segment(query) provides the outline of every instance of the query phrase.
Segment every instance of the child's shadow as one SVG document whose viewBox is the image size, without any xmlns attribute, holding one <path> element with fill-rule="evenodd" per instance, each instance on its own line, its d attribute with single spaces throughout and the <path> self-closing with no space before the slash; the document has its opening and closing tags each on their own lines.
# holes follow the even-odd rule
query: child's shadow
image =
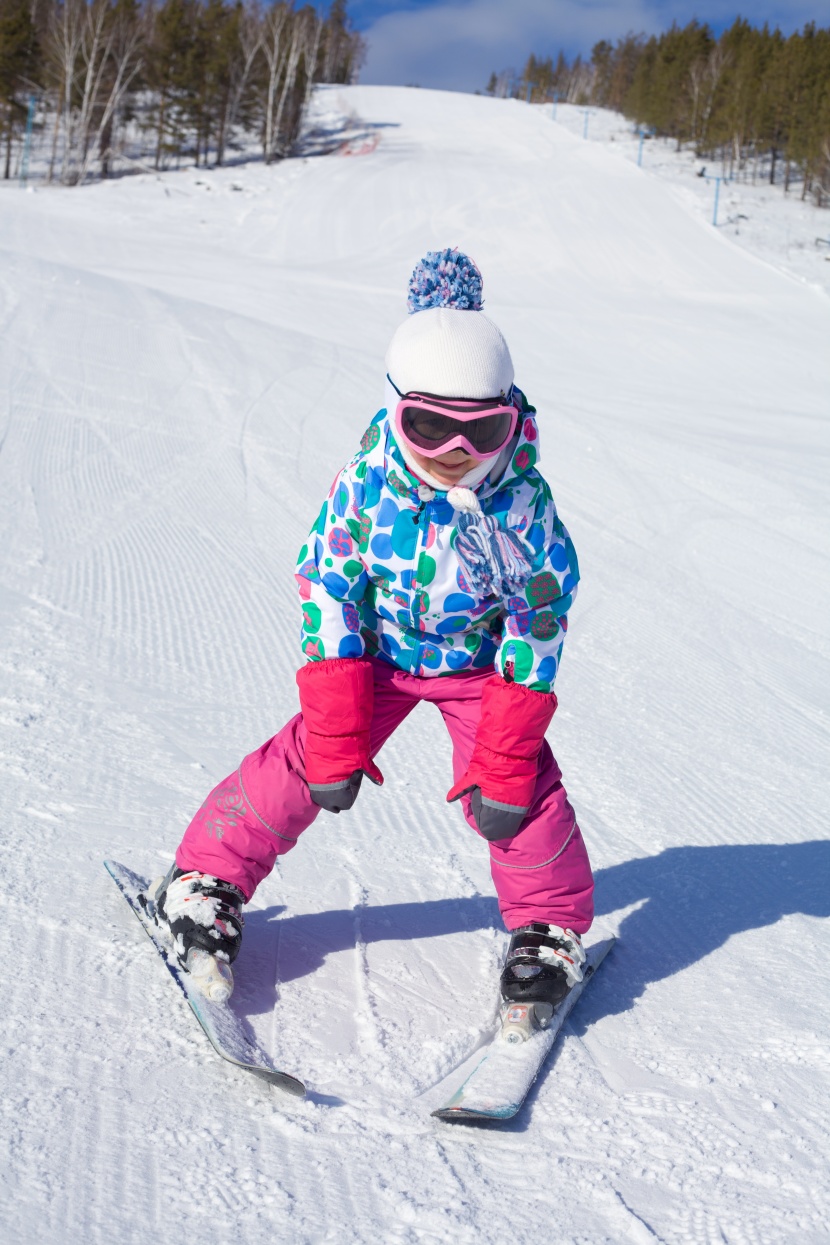
<svg viewBox="0 0 830 1245">
<path fill-rule="evenodd" d="M 830 840 L 783 845 L 736 845 L 673 848 L 596 872 L 596 908 L 598 917 L 639 902 L 641 906 L 622 920 L 616 951 L 589 994 L 593 1002 L 575 1014 L 575 1025 L 630 1009 L 649 984 L 675 974 L 717 949 L 734 934 L 772 924 L 791 913 L 830 917 Z M 280 983 L 312 975 L 330 953 L 379 941 L 399 942 L 502 925 L 495 899 L 479 896 L 329 911 L 278 919 L 282 907 L 247 913 L 243 954 L 237 979 L 237 1010 L 247 1016 L 272 1010 Z"/>
<path fill-rule="evenodd" d="M 654 856 L 636 859 L 599 871 L 596 878 L 596 911 L 598 917 L 640 901 L 646 901 L 621 921 L 619 943 L 613 954 L 613 970 L 599 975 L 591 1006 L 576 1013 L 576 1028 L 600 1015 L 621 1013 L 631 1008 L 650 983 L 669 977 L 709 955 L 735 934 L 773 924 L 786 915 L 798 913 L 816 917 L 830 917 L 830 842 L 822 840 L 783 845 L 761 844 L 670 848 Z"/>
</svg>

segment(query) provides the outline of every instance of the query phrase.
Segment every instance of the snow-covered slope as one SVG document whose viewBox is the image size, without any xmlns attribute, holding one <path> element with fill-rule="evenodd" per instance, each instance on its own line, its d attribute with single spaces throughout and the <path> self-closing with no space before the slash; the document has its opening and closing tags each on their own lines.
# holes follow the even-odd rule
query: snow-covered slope
<svg viewBox="0 0 830 1245">
<path fill-rule="evenodd" d="M 172 1241 L 433 1242 L 825 1242 L 827 1234 L 830 1011 L 827 807 L 827 481 L 830 301 L 739 250 L 681 208 L 668 188 L 535 110 L 510 102 L 405 89 L 333 88 L 320 92 L 320 116 L 355 109 L 381 138 L 370 154 L 132 179 L 82 190 L 0 194 L 0 518 L 2 525 L 0 808 L 3 889 L 2 1238 L 11 1243 Z M 205 791 L 295 711 L 298 613 L 291 575 L 294 556 L 328 485 L 381 400 L 385 343 L 404 314 L 405 280 L 422 251 L 454 243 L 470 251 L 484 271 L 487 306 L 510 340 L 520 382 L 540 410 L 544 463 L 585 575 L 558 687 L 561 705 L 550 733 L 597 869 L 598 925 L 621 936 L 519 1122 L 500 1131 L 456 1131 L 429 1119 L 430 1087 L 486 1035 L 503 944 L 482 846 L 443 800 L 451 774 L 438 715 L 415 713 L 384 750 L 385 788 L 365 790 L 353 815 L 321 818 L 258 893 L 249 914 L 238 985 L 253 1027 L 281 1064 L 314 1087 L 306 1103 L 284 1097 L 220 1065 L 191 1021 L 100 865 L 105 854 L 160 873 Z"/>
<path fill-rule="evenodd" d="M 641 143 L 640 131 L 620 113 L 607 109 L 590 109 L 587 141 L 606 145 L 606 149 L 623 159 L 638 162 L 649 177 L 656 177 L 668 184 L 678 201 L 699 220 L 712 223 L 717 200 L 717 229 L 721 235 L 776 267 L 830 294 L 830 210 L 816 205 L 810 197 L 802 200 L 803 183 L 796 181 L 786 195 L 782 187 L 783 169 L 779 164 L 775 186 L 769 185 L 770 165 L 765 157 L 734 180 L 722 180 L 729 170 L 722 162 L 697 157 L 691 144 L 677 148 L 676 140 L 668 138 L 644 138 Z M 557 104 L 556 123 L 581 137 L 585 134 L 585 109 L 574 105 Z M 552 120 L 552 105 L 532 105 Z"/>
</svg>

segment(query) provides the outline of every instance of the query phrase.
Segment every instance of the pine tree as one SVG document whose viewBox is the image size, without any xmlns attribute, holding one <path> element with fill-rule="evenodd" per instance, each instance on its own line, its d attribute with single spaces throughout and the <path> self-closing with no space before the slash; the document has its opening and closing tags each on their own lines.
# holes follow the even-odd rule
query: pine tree
<svg viewBox="0 0 830 1245">
<path fill-rule="evenodd" d="M 4 148 L 4 179 L 8 180 L 11 172 L 11 157 L 14 137 L 21 127 L 28 113 L 28 96 L 37 88 L 40 65 L 40 47 L 29 3 L 25 0 L 0 0 L 0 127 Z"/>
<path fill-rule="evenodd" d="M 190 93 L 192 88 L 192 71 L 193 51 L 196 38 L 196 5 L 193 0 L 164 0 L 156 14 L 149 60 L 148 81 L 156 96 L 156 132 L 155 168 L 159 169 L 165 156 L 180 153 L 183 140 Z"/>
</svg>

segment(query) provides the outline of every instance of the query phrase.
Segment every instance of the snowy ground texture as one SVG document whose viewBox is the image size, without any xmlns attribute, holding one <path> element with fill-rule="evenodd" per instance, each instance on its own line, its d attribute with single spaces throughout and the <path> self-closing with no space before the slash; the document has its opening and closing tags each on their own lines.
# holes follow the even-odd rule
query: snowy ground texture
<svg viewBox="0 0 830 1245">
<path fill-rule="evenodd" d="M 711 229 L 706 211 L 609 141 L 583 141 L 577 125 L 514 102 L 414 90 L 361 87 L 321 91 L 320 122 L 354 110 L 369 124 L 344 156 L 133 178 L 80 190 L 0 194 L 0 514 L 3 556 L 0 607 L 0 844 L 3 852 L 2 1239 L 10 1245 L 153 1240 L 219 1242 L 504 1242 L 770 1245 L 826 1243 L 830 1213 L 830 844 L 827 840 L 828 532 L 826 501 L 830 371 L 830 298 Z M 491 1020 L 497 966 L 503 946 L 483 847 L 443 799 L 451 775 L 440 720 L 423 707 L 383 751 L 384 789 L 366 788 L 353 815 L 321 818 L 254 898 L 238 973 L 240 996 L 263 1044 L 314 1091 L 300 1103 L 220 1064 L 100 864 L 105 855 L 160 873 L 205 791 L 295 711 L 298 619 L 291 564 L 324 492 L 381 400 L 385 343 L 404 314 L 405 280 L 421 252 L 450 243 L 469 249 L 484 271 L 487 308 L 508 335 L 521 383 L 540 411 L 545 466 L 585 575 L 558 687 L 561 706 L 550 731 L 597 870 L 598 932 L 617 931 L 621 941 L 584 998 L 522 1118 L 501 1130 L 457 1130 L 429 1118 L 430 1088 L 481 1041 Z"/>
</svg>

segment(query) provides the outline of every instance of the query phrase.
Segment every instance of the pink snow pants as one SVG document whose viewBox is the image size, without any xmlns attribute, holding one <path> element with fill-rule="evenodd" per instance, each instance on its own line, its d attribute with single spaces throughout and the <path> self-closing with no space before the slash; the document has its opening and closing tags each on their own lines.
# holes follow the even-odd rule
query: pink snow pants
<svg viewBox="0 0 830 1245">
<path fill-rule="evenodd" d="M 272 870 L 276 857 L 289 851 L 320 811 L 310 798 L 304 771 L 305 726 L 299 713 L 279 733 L 245 758 L 238 769 L 212 791 L 186 831 L 176 857 L 177 865 L 219 877 L 237 885 L 250 900 L 259 882 Z M 548 742 L 543 743 L 533 804 L 517 836 L 481 844 L 490 851 L 491 871 L 505 925 L 510 930 L 531 922 L 553 923 L 583 934 L 593 919 L 593 879 L 587 852 Z M 411 675 L 379 659 L 374 659 L 374 707 L 372 727 L 372 755 L 376 755 L 393 732 L 421 700 L 436 704 L 449 731 L 453 747 L 453 781 L 459 780 L 468 766 L 473 749 L 484 683 L 494 673 L 492 669 L 431 678 Z M 468 796 L 461 800 L 466 821 L 477 831 Z M 342 820 L 360 815 L 360 795 L 354 810 L 340 814 Z M 448 778 L 440 779 L 442 792 L 451 785 Z"/>
</svg>

